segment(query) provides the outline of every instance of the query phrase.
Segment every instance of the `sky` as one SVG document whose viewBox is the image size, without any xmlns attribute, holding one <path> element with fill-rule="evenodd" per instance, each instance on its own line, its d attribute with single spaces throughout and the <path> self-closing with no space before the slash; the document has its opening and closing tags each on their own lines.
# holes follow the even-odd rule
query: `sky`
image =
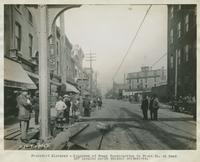
<svg viewBox="0 0 200 162">
<path fill-rule="evenodd" d="M 82 5 L 81 7 L 72 9 L 65 12 L 65 31 L 68 38 L 72 44 L 79 44 L 85 54 L 91 52 L 96 54 L 96 61 L 93 62 L 93 67 L 98 73 L 98 83 L 103 92 L 104 93 L 112 87 L 113 77 L 119 66 L 130 45 L 131 41 L 135 35 L 138 28 L 149 6 L 150 5 Z M 123 83 L 124 79 L 124 74 L 127 75 L 127 73 L 140 71 L 141 66 L 151 66 L 163 55 L 167 52 L 167 5 L 153 5 L 150 10 L 139 32 L 137 37 L 130 50 L 126 58 L 114 80 L 119 83 Z M 153 67 L 153 69 L 160 68 L 164 65 L 165 69 L 167 65 L 167 57 L 165 56 L 162 60 Z M 83 63 L 84 67 L 89 67 L 89 62 L 84 61 Z"/>
</svg>

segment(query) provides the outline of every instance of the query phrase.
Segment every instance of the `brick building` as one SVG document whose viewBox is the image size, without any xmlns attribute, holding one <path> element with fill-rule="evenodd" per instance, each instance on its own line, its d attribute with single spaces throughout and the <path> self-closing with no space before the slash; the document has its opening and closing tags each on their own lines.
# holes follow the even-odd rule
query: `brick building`
<svg viewBox="0 0 200 162">
<path fill-rule="evenodd" d="M 170 96 L 185 96 L 191 94 L 196 96 L 196 5 L 168 5 L 168 92 Z"/>
<path fill-rule="evenodd" d="M 34 12 L 25 6 L 23 5 L 4 5 L 4 18 L 5 16 L 4 23 L 4 104 L 5 102 L 4 108 L 5 116 L 10 115 L 14 115 L 16 111 L 16 102 L 17 90 L 23 88 L 27 88 L 32 94 L 37 89 L 39 76 L 38 75 L 38 58 L 39 54 L 38 49 L 38 39 L 36 27 L 36 18 Z"/>
</svg>

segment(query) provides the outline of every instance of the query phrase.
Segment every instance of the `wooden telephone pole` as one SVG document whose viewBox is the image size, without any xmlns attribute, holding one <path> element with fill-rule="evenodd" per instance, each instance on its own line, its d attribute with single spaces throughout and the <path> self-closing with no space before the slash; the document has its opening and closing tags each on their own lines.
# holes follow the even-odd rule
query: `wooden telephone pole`
<svg viewBox="0 0 200 162">
<path fill-rule="evenodd" d="M 93 71 L 92 62 L 95 61 L 96 61 L 96 54 L 94 53 L 89 52 L 91 53 L 86 53 L 86 61 L 89 61 L 90 63 L 90 93 L 92 97 L 93 95 Z"/>
</svg>

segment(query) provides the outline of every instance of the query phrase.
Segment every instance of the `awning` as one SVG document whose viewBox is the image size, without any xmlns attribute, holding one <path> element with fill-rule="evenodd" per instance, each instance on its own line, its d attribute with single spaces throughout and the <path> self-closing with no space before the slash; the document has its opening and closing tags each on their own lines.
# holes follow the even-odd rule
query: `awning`
<svg viewBox="0 0 200 162">
<path fill-rule="evenodd" d="M 69 92 L 80 93 L 80 91 L 73 85 L 68 83 L 64 83 L 66 84 L 66 91 Z"/>
<path fill-rule="evenodd" d="M 19 63 L 13 61 L 6 58 L 4 58 L 4 86 L 8 87 L 17 88 L 22 88 L 33 89 L 37 89 L 37 88 L 33 81 L 31 80 L 26 72 Z"/>
</svg>

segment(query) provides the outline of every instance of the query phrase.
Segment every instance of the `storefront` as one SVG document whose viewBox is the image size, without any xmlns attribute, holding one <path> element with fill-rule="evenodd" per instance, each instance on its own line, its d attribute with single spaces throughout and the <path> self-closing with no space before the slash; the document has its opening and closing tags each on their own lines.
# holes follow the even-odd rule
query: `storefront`
<svg viewBox="0 0 200 162">
<path fill-rule="evenodd" d="M 29 90 L 29 91 L 37 89 L 37 87 L 34 83 L 30 78 L 26 72 L 22 67 L 20 63 L 14 61 L 6 58 L 4 58 L 4 115 L 7 116 L 13 115 L 16 116 L 18 111 L 16 107 L 17 104 L 16 99 L 17 95 L 19 94 L 19 90 L 25 88 Z"/>
</svg>

